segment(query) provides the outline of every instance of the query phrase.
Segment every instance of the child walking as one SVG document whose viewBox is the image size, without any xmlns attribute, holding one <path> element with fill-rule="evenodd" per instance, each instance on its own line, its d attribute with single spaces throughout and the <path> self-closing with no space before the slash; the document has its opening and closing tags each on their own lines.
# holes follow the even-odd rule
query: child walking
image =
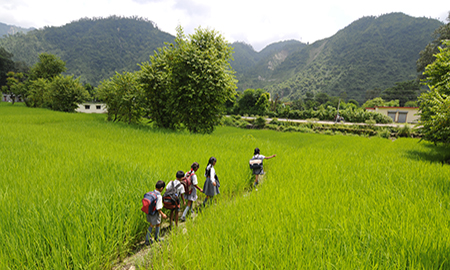
<svg viewBox="0 0 450 270">
<path fill-rule="evenodd" d="M 211 198 L 212 199 L 215 195 L 220 193 L 219 190 L 220 184 L 217 175 L 216 175 L 214 167 L 217 161 L 216 157 L 211 157 L 208 162 L 208 164 L 205 170 L 205 175 L 206 179 L 203 190 L 204 190 L 204 194 L 207 196 L 203 202 L 203 206 L 206 206 L 206 202 Z"/>
<path fill-rule="evenodd" d="M 160 241 L 159 236 L 160 231 L 161 217 L 165 219 L 167 216 L 162 212 L 162 208 L 163 206 L 161 193 L 163 190 L 165 186 L 165 182 L 164 182 L 160 180 L 156 182 L 155 188 L 156 188 L 154 192 L 155 192 L 157 196 L 156 207 L 156 212 L 154 215 L 148 214 L 146 216 L 147 220 L 150 224 L 149 228 L 148 228 L 145 240 L 145 245 L 149 245 L 154 242 L 151 238 L 151 234 L 154 227 L 155 227 L 155 231 L 154 236 L 155 241 Z"/>
<path fill-rule="evenodd" d="M 263 165 L 262 161 L 265 159 L 270 159 L 277 156 L 275 154 L 267 157 L 260 154 L 260 150 L 259 148 L 255 148 L 254 153 L 252 160 L 255 160 L 260 161 L 261 166 L 259 168 L 253 169 L 253 174 L 255 175 L 255 179 L 254 186 L 255 190 L 257 190 L 256 187 L 258 185 L 260 178 L 261 175 L 264 175 Z"/>
<path fill-rule="evenodd" d="M 181 220 L 181 221 L 185 221 L 186 220 L 186 216 L 191 208 L 192 210 L 193 208 L 193 202 L 197 200 L 198 197 L 196 192 L 197 188 L 201 193 L 204 190 L 199 187 L 198 186 L 198 182 L 197 177 L 195 173 L 199 168 L 199 163 L 195 162 L 191 165 L 191 170 L 186 173 L 185 177 L 187 177 L 190 175 L 191 182 L 191 186 L 189 189 L 193 190 L 188 195 L 186 190 L 184 194 L 185 198 L 188 202 L 186 207 L 182 215 Z"/>
<path fill-rule="evenodd" d="M 166 193 L 170 192 L 174 192 L 177 200 L 178 201 L 175 207 L 171 208 L 170 217 L 170 227 L 172 227 L 172 223 L 175 219 L 175 223 L 178 228 L 178 211 L 180 208 L 179 200 L 180 196 L 183 202 L 183 205 L 185 205 L 185 201 L 183 195 L 185 192 L 184 187 L 181 183 L 180 181 L 182 181 L 185 175 L 183 171 L 178 171 L 176 174 L 176 180 L 170 181 L 167 186 L 166 191 Z"/>
</svg>

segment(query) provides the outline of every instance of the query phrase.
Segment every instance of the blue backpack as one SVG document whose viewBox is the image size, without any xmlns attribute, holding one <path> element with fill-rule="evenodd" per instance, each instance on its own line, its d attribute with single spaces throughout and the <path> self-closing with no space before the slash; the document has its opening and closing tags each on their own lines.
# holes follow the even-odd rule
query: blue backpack
<svg viewBox="0 0 450 270">
<path fill-rule="evenodd" d="M 156 211 L 157 194 L 153 191 L 151 191 L 144 194 L 144 198 L 142 200 L 143 207 L 140 209 L 147 214 L 151 215 L 155 215 Z"/>
</svg>

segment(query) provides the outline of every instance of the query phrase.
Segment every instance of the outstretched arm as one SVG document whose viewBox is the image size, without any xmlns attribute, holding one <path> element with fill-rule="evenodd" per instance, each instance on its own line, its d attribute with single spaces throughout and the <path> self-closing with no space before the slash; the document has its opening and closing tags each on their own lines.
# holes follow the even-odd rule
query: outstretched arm
<svg viewBox="0 0 450 270">
<path fill-rule="evenodd" d="M 203 192 L 203 188 L 202 190 L 198 185 L 195 185 L 193 186 L 201 192 Z"/>
<path fill-rule="evenodd" d="M 266 156 L 265 159 L 270 159 L 277 156 L 276 155 L 275 153 L 274 155 L 270 156 Z"/>
</svg>

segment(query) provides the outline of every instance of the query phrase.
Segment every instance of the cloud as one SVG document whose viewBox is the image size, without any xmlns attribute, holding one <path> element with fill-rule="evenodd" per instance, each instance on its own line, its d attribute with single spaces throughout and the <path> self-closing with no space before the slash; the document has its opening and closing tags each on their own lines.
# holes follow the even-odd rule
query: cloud
<svg viewBox="0 0 450 270">
<path fill-rule="evenodd" d="M 165 0 L 133 0 L 131 1 L 139 4 L 146 4 L 159 2 L 163 2 Z"/>
<path fill-rule="evenodd" d="M 208 16 L 210 15 L 211 10 L 210 6 L 200 3 L 196 3 L 195 1 L 189 0 L 177 0 L 175 4 L 174 3 L 174 8 L 180 10 L 184 12 L 189 16 L 199 17 Z"/>
</svg>

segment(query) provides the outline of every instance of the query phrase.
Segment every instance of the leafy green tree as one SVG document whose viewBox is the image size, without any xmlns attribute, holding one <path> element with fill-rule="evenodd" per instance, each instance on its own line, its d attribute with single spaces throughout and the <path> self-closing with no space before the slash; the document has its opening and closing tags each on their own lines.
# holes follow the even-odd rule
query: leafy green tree
<svg viewBox="0 0 450 270">
<path fill-rule="evenodd" d="M 381 97 L 385 100 L 399 100 L 399 106 L 405 106 L 405 103 L 409 101 L 416 101 L 420 91 L 420 86 L 419 81 L 415 80 L 410 80 L 412 81 L 397 82 L 394 87 L 388 88 L 382 92 Z"/>
<path fill-rule="evenodd" d="M 2 86 L 2 92 L 9 94 L 12 101 L 12 104 L 14 104 L 16 97 L 22 97 L 23 99 L 25 92 L 25 87 L 23 81 L 25 76 L 21 73 L 16 73 L 12 71 L 11 71 L 7 73 L 7 80 L 6 85 Z"/>
<path fill-rule="evenodd" d="M 269 101 L 270 97 L 269 93 L 263 93 L 258 99 L 255 105 L 255 108 L 256 114 L 262 116 L 267 115 L 268 111 L 269 111 L 270 103 Z"/>
<path fill-rule="evenodd" d="M 297 99 L 299 100 L 294 100 L 292 103 L 292 108 L 293 110 L 297 110 L 301 111 L 305 109 L 305 107 L 304 103 L 302 99 Z"/>
<path fill-rule="evenodd" d="M 325 93 L 321 92 L 319 93 L 315 96 L 315 100 L 319 105 L 326 104 L 330 99 L 329 95 Z"/>
<path fill-rule="evenodd" d="M 153 56 L 150 56 L 150 62 L 145 62 L 140 65 L 141 71 L 139 74 L 139 81 L 142 86 L 144 95 L 146 99 L 145 107 L 149 116 L 154 124 L 158 127 L 162 128 L 175 129 L 180 126 L 180 120 L 177 116 L 175 111 L 171 105 L 172 89 L 172 84 L 174 76 L 172 76 L 172 63 L 173 55 L 175 54 L 173 45 L 160 48 Z"/>
<path fill-rule="evenodd" d="M 27 88 L 27 97 L 25 100 L 27 106 L 32 107 L 50 107 L 49 102 L 46 95 L 48 95 L 49 84 L 48 80 L 41 78 L 37 78 L 39 79 L 33 80 L 28 82 Z"/>
<path fill-rule="evenodd" d="M 362 108 L 370 108 L 383 106 L 385 105 L 385 101 L 380 97 L 376 97 L 376 98 L 369 100 L 366 101 L 362 106 Z"/>
<path fill-rule="evenodd" d="M 53 110 L 67 112 L 74 112 L 77 107 L 78 109 L 78 104 L 83 102 L 89 99 L 89 94 L 86 90 L 81 84 L 78 79 L 74 79 L 73 76 L 67 76 L 57 75 L 49 84 L 48 92 L 44 96 L 46 100 L 48 100 L 50 108 Z"/>
<path fill-rule="evenodd" d="M 407 101 L 404 106 L 407 107 L 418 107 L 418 101 Z"/>
<path fill-rule="evenodd" d="M 257 106 L 258 101 L 260 98 L 265 92 L 263 89 L 246 89 L 242 95 L 240 97 L 238 101 L 239 110 L 240 114 L 260 114 L 259 109 Z"/>
<path fill-rule="evenodd" d="M 439 47 L 445 46 L 443 41 L 450 39 L 450 11 L 447 18 L 448 23 L 439 27 L 433 34 L 434 40 L 425 47 L 425 49 L 420 52 L 420 57 L 416 63 L 417 70 L 420 74 L 418 79 L 423 79 L 427 76 L 424 73 L 425 68 L 430 64 L 434 62 L 436 59 L 435 55 L 439 53 Z"/>
<path fill-rule="evenodd" d="M 58 75 L 66 71 L 66 63 L 59 58 L 55 55 L 50 54 L 46 53 L 39 54 L 39 61 L 31 68 L 30 73 L 30 79 L 35 80 L 39 78 L 45 78 L 43 79 L 51 80 Z"/>
<path fill-rule="evenodd" d="M 359 107 L 359 102 L 353 99 L 349 99 L 347 103 L 348 104 L 353 104 L 357 106 L 355 107 Z"/>
<path fill-rule="evenodd" d="M 181 27 L 178 27 L 175 42 L 175 48 L 174 63 L 172 71 L 174 75 L 172 93 L 172 97 L 173 107 L 182 122 L 191 133 L 211 133 L 220 120 L 221 116 L 225 110 L 224 104 L 227 100 L 232 99 L 235 94 L 236 84 L 234 73 L 229 63 L 232 58 L 233 49 L 223 36 L 212 30 L 197 28 L 195 33 L 187 38 L 184 35 Z"/>
<path fill-rule="evenodd" d="M 8 72 L 14 71 L 14 62 L 12 59 L 13 55 L 5 50 L 4 48 L 0 47 L 0 86 L 6 85 L 7 82 Z"/>
<path fill-rule="evenodd" d="M 435 144 L 440 142 L 448 145 L 450 142 L 450 41 L 443 41 L 443 48 L 439 48 L 439 53 L 435 55 L 436 60 L 431 64 L 426 67 L 424 74 L 426 79 L 422 80 L 429 86 L 430 90 L 419 97 L 420 107 L 420 123 L 422 126 L 422 131 L 424 135 L 424 139 L 435 143 Z"/>
<path fill-rule="evenodd" d="M 372 99 L 377 98 L 375 97 L 379 97 L 382 92 L 382 89 L 381 89 L 377 87 L 376 88 L 368 90 L 366 90 L 365 95 L 366 101 Z"/>
<path fill-rule="evenodd" d="M 214 126 L 218 123 L 225 108 L 224 103 L 235 95 L 236 83 L 233 71 L 228 61 L 232 58 L 232 46 L 219 34 L 213 30 L 197 28 L 193 35 L 185 36 L 181 27 L 178 27 L 175 42 L 166 48 L 158 50 L 153 57 L 149 57 L 152 64 L 146 63 L 141 64 L 141 76 L 144 90 L 147 94 L 150 115 L 158 126 L 171 127 L 176 127 L 179 120 L 191 133 L 210 133 L 214 130 Z"/>
<path fill-rule="evenodd" d="M 122 121 L 128 123 L 139 123 L 144 113 L 144 97 L 141 85 L 138 82 L 138 75 L 134 73 L 125 72 L 121 74 L 118 73 L 108 80 L 103 80 L 97 90 L 97 98 L 105 102 L 108 110 L 108 120 L 117 121 Z"/>
</svg>

